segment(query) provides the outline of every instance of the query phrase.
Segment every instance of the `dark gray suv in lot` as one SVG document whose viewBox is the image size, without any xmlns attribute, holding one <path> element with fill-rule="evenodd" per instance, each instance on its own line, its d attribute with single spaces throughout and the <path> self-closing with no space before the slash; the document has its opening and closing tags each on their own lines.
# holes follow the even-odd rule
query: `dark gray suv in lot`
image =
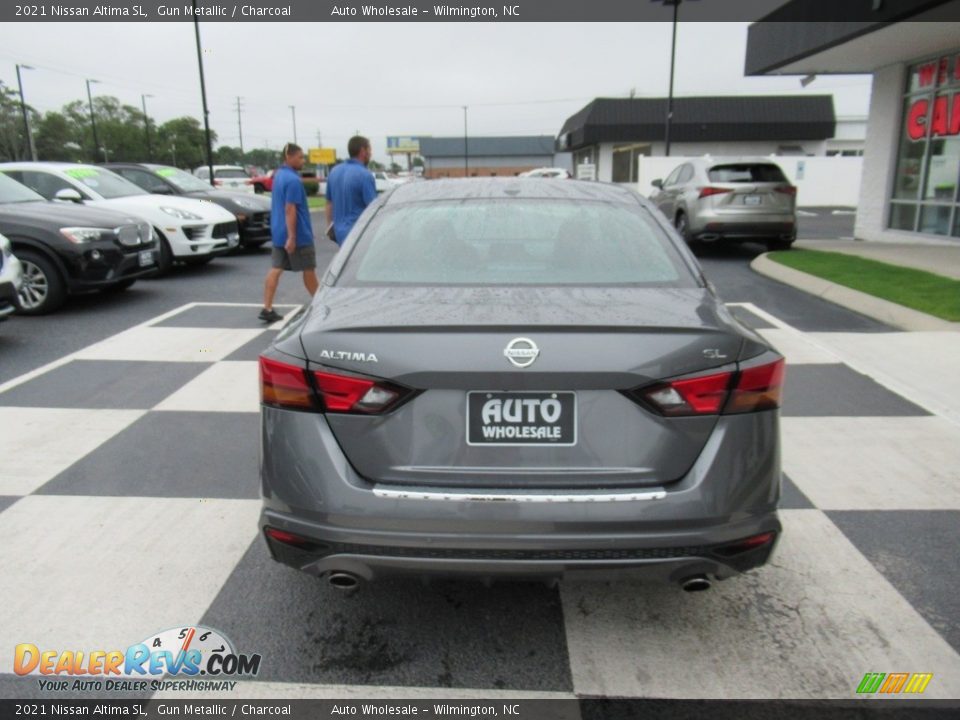
<svg viewBox="0 0 960 720">
<path fill-rule="evenodd" d="M 366 211 L 331 264 L 311 305 L 294 318 L 260 359 L 262 531 L 275 559 L 347 589 L 385 575 L 406 573 L 554 579 L 638 575 L 695 590 L 767 562 L 781 529 L 776 510 L 780 486 L 779 404 L 785 362 L 759 336 L 736 321 L 707 284 L 694 257 L 651 204 L 626 188 L 576 181 L 548 183 L 534 179 L 469 179 L 406 184 L 386 194 Z"/>
</svg>

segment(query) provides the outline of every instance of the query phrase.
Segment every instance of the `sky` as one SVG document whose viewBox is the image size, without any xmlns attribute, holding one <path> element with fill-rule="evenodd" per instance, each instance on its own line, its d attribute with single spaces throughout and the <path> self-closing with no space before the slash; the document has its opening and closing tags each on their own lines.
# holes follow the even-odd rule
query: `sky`
<svg viewBox="0 0 960 720">
<path fill-rule="evenodd" d="M 596 97 L 665 97 L 668 89 L 671 24 L 652 23 L 337 23 L 200 23 L 211 125 L 220 144 L 239 145 L 236 98 L 241 97 L 244 148 L 279 147 L 293 139 L 292 104 L 296 107 L 297 139 L 300 145 L 334 147 L 345 157 L 347 139 L 357 131 L 371 138 L 375 160 L 387 161 L 385 150 L 387 135 L 463 135 L 466 104 L 469 135 L 557 135 L 565 119 Z M 100 80 L 91 89 L 137 107 L 146 93 L 149 114 L 160 122 L 183 115 L 203 118 L 192 23 L 88 23 L 0 24 L 0 80 L 16 88 L 15 62 L 36 67 L 22 73 L 26 100 L 40 111 L 57 110 L 73 99 L 85 99 L 85 78 Z M 743 72 L 748 22 L 682 23 L 678 27 L 675 96 L 755 94 L 833 94 L 837 116 L 866 116 L 869 102 L 870 76 L 820 76 L 805 89 L 796 76 L 745 78 Z"/>
</svg>

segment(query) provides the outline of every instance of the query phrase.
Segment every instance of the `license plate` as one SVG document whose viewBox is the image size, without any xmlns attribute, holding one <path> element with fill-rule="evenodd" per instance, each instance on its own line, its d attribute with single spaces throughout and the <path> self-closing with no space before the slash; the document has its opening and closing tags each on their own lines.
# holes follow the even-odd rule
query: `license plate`
<svg viewBox="0 0 960 720">
<path fill-rule="evenodd" d="M 744 204 L 753 206 L 761 204 L 761 197 L 758 195 L 748 195 L 744 197 Z"/>
<path fill-rule="evenodd" d="M 227 235 L 228 247 L 236 247 L 239 242 L 239 234 L 235 233 L 231 233 Z"/>
<path fill-rule="evenodd" d="M 139 266 L 142 267 L 146 267 L 154 264 L 154 258 L 153 251 L 149 250 L 147 251 L 140 251 L 138 256 Z"/>
<path fill-rule="evenodd" d="M 466 422 L 467 444 L 501 446 L 513 445 L 536 446 L 574 446 L 577 441 L 577 400 L 575 392 L 512 392 L 470 391 L 467 395 L 467 413 Z"/>
</svg>

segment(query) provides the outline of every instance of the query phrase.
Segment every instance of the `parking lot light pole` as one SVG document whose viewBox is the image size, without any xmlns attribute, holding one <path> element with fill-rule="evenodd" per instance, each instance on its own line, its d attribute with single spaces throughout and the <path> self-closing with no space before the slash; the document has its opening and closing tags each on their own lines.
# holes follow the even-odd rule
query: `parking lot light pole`
<svg viewBox="0 0 960 720">
<path fill-rule="evenodd" d="M 469 162 L 468 139 L 468 106 L 463 106 L 464 118 L 464 177 L 469 177 Z"/>
<path fill-rule="evenodd" d="M 680 4 L 684 0 L 651 0 L 654 2 L 661 2 L 666 6 L 673 6 L 671 53 L 668 97 L 665 130 L 665 156 L 670 156 L 671 142 L 671 127 L 673 116 L 673 98 L 675 63 L 676 40 L 678 21 L 678 12 Z"/>
<path fill-rule="evenodd" d="M 293 134 L 293 140 L 296 145 L 297 143 L 296 115 L 296 110 L 295 105 L 291 105 L 287 107 L 289 107 L 292 112 Z"/>
<path fill-rule="evenodd" d="M 86 79 L 86 86 L 91 124 L 94 144 L 94 149 L 93 158 L 94 162 L 98 162 L 100 147 L 96 124 L 94 109 L 92 101 L 92 95 L 90 85 L 99 83 L 99 80 Z"/>
<path fill-rule="evenodd" d="M 207 101 L 202 55 L 202 50 L 199 29 L 199 17 L 197 11 L 197 4 L 196 0 L 192 0 L 193 16 L 198 65 L 201 89 L 205 133 L 206 155 L 207 163 L 209 174 L 209 183 L 214 187 L 215 181 L 213 167 L 212 148 L 209 124 L 209 113 Z"/>
<path fill-rule="evenodd" d="M 29 119 L 24 97 L 23 85 L 21 77 L 21 70 L 30 70 L 35 69 L 31 66 L 18 64 L 16 66 L 16 73 L 22 114 L 28 147 L 33 162 L 37 162 L 37 153 L 30 126 Z"/>
<path fill-rule="evenodd" d="M 149 123 L 149 119 L 145 100 L 149 97 L 152 98 L 153 96 L 149 94 L 142 94 L 141 96 L 144 119 L 147 154 L 148 161 L 152 162 L 152 152 L 150 140 Z"/>
</svg>

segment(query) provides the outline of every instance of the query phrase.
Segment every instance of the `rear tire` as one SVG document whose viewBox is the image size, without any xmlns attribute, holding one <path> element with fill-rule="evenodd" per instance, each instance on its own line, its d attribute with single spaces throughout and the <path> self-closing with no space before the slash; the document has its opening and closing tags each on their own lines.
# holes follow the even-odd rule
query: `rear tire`
<svg viewBox="0 0 960 720">
<path fill-rule="evenodd" d="M 49 258 L 35 251 L 16 249 L 16 255 L 20 260 L 23 267 L 23 286 L 19 294 L 19 313 L 27 316 L 43 315 L 54 311 L 62 305 L 66 298 L 66 284 L 55 265 Z"/>
<path fill-rule="evenodd" d="M 687 218 L 683 211 L 677 213 L 674 224 L 677 231 L 691 250 L 697 255 L 702 248 L 702 243 L 691 238 Z"/>
</svg>

